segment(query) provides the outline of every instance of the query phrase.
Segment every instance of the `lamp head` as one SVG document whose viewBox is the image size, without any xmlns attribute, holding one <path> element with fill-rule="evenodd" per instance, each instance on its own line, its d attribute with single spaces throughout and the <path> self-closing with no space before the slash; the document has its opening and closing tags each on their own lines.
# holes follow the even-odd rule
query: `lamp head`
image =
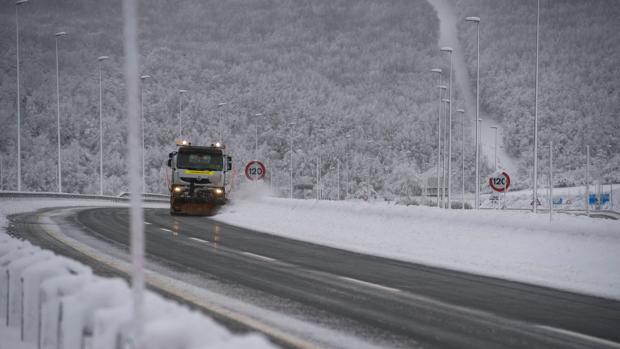
<svg viewBox="0 0 620 349">
<path fill-rule="evenodd" d="M 443 52 L 448 52 L 452 53 L 453 51 L 454 50 L 450 47 L 443 47 L 439 50 Z"/>
<path fill-rule="evenodd" d="M 103 61 L 109 59 L 109 56 L 100 56 L 96 59 L 98 59 L 98 61 Z"/>
<path fill-rule="evenodd" d="M 480 18 L 478 17 L 466 17 L 465 20 L 471 22 L 479 23 L 480 22 Z"/>
</svg>

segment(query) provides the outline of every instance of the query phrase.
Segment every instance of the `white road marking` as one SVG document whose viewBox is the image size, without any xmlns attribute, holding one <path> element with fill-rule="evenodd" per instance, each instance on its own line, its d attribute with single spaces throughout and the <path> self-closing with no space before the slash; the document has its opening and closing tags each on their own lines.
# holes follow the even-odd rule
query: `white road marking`
<svg viewBox="0 0 620 349">
<path fill-rule="evenodd" d="M 209 241 L 205 240 L 199 238 L 189 237 L 189 239 L 203 243 L 210 243 Z"/>
<path fill-rule="evenodd" d="M 594 343 L 599 344 L 605 346 L 616 348 L 620 348 L 620 343 L 615 342 L 608 340 L 572 331 L 543 325 L 535 325 L 536 327 L 554 332 L 561 334 L 584 340 L 590 343 Z"/>
<path fill-rule="evenodd" d="M 161 228 L 159 229 L 167 232 L 172 232 L 174 231 L 165 228 Z"/>
<path fill-rule="evenodd" d="M 144 221 L 144 224 L 148 225 L 152 224 L 146 221 Z"/>
<path fill-rule="evenodd" d="M 191 303 L 201 306 L 222 317 L 232 319 L 248 327 L 267 334 L 282 341 L 291 347 L 303 349 L 319 349 L 320 347 L 315 344 L 275 327 L 237 310 L 216 303 L 208 302 L 202 293 L 195 291 L 196 287 L 174 278 L 165 276 L 147 269 L 145 275 L 145 281 L 149 284 L 164 291 L 177 296 Z M 48 234 L 57 240 L 110 267 L 129 275 L 131 274 L 132 268 L 131 264 L 105 254 L 100 251 L 63 234 L 55 222 L 51 220 L 49 213 L 41 217 L 44 223 L 42 227 Z"/>
<path fill-rule="evenodd" d="M 275 261 L 277 260 L 275 259 L 261 255 L 252 253 L 250 252 L 245 251 L 241 253 L 256 258 L 272 262 Z"/>
<path fill-rule="evenodd" d="M 360 280 L 352 278 L 341 276 L 339 276 L 339 278 L 344 280 L 362 285 L 371 287 L 391 292 L 401 292 L 401 290 L 395 288 L 384 286 L 377 284 Z"/>
</svg>

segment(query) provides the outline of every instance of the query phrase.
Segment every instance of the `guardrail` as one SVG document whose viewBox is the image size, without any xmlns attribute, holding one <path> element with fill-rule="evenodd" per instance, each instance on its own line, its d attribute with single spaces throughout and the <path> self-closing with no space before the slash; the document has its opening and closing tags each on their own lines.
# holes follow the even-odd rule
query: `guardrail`
<svg viewBox="0 0 620 349">
<path fill-rule="evenodd" d="M 126 196 L 110 196 L 106 195 L 102 196 L 89 194 L 57 193 L 47 192 L 24 192 L 4 191 L 0 191 L 0 198 L 4 197 L 25 198 L 34 198 L 38 197 L 45 198 L 57 198 L 74 199 L 97 200 L 103 200 L 117 202 L 127 202 L 129 199 L 128 193 L 121 193 L 121 195 L 126 194 Z M 159 194 L 143 194 L 143 202 L 168 202 L 170 196 Z"/>
<path fill-rule="evenodd" d="M 604 218 L 618 220 L 620 219 L 620 212 L 615 211 L 611 210 L 590 210 L 589 213 L 590 217 L 597 218 Z M 586 215 L 588 214 L 585 210 L 581 209 L 554 209 L 554 213 L 560 213 L 576 215 Z M 521 211 L 532 211 L 532 209 L 526 208 L 497 208 L 481 207 L 480 210 L 488 210 Z M 549 208 L 538 208 L 537 211 L 540 214 L 549 214 Z"/>
<path fill-rule="evenodd" d="M 0 327 L 15 331 L 18 336 L 9 343 L 3 337 L 3 344 L 8 347 L 19 346 L 15 341 L 41 349 L 120 349 L 136 347 L 134 335 L 131 331 L 133 318 L 130 289 L 125 281 L 119 278 L 112 279 L 95 276 L 90 268 L 78 262 L 42 249 L 27 242 L 0 235 Z M 145 295 L 144 332 L 139 347 L 153 349 L 217 347 L 271 349 L 276 348 L 263 337 L 255 334 L 234 335 L 212 320 L 148 291 Z"/>
</svg>

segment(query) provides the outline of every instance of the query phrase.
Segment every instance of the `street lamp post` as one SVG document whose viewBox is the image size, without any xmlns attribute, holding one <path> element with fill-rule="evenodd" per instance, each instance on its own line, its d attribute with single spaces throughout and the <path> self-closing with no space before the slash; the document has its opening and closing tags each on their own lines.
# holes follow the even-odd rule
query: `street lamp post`
<svg viewBox="0 0 620 349">
<path fill-rule="evenodd" d="M 442 97 L 446 90 L 447 90 L 447 86 L 443 85 L 438 85 L 440 99 L 439 100 L 438 130 L 438 152 L 437 157 L 438 157 L 437 180 L 437 185 L 438 207 L 443 207 L 443 195 L 444 188 L 443 183 L 444 179 L 442 155 L 442 142 L 441 140 L 445 129 L 442 129 L 442 120 L 443 120 L 442 116 L 445 109 L 444 99 Z M 440 179 L 442 184 L 441 195 L 439 187 L 440 183 Z"/>
<path fill-rule="evenodd" d="M 440 172 L 441 150 L 441 119 L 442 93 L 441 78 L 442 74 L 442 70 L 437 68 L 433 68 L 435 69 L 431 69 L 431 72 L 438 74 L 438 86 L 439 94 L 438 117 L 438 137 L 437 160 L 436 170 L 437 174 L 437 208 L 440 204 L 439 195 L 439 186 Z"/>
<path fill-rule="evenodd" d="M 497 136 L 498 126 L 491 126 L 490 128 L 495 130 L 494 139 L 494 168 L 496 172 L 498 170 L 497 165 L 497 145 L 498 147 L 497 140 Z"/>
<path fill-rule="evenodd" d="M 337 164 L 336 168 L 337 172 L 337 201 L 339 201 L 341 197 L 340 190 L 341 190 L 340 185 L 340 161 L 338 157 L 337 160 Z"/>
<path fill-rule="evenodd" d="M 102 121 L 102 62 L 110 58 L 107 56 L 98 56 L 99 78 L 99 146 L 100 164 L 99 172 L 100 186 L 99 195 L 102 196 L 103 194 L 103 149 L 102 136 L 103 132 Z"/>
<path fill-rule="evenodd" d="M 448 202 L 447 197 L 449 184 L 449 178 L 450 178 L 448 170 L 449 156 L 446 145 L 447 143 L 452 141 L 446 139 L 450 136 L 451 138 L 451 133 L 447 136 L 449 126 L 448 121 L 448 115 L 447 109 L 451 109 L 450 104 L 450 100 L 446 98 L 442 99 L 444 103 L 444 129 L 443 133 L 444 139 L 443 153 L 442 172 L 443 175 L 442 180 L 442 205 L 444 208 L 448 208 Z"/>
<path fill-rule="evenodd" d="M 56 32 L 55 35 L 55 47 L 56 69 L 56 86 L 57 108 L 57 180 L 58 182 L 57 187 L 58 193 L 62 192 L 62 182 L 61 159 L 61 150 L 60 127 L 60 105 L 59 82 L 59 69 L 58 46 L 58 39 L 63 36 L 67 36 L 67 32 Z"/>
<path fill-rule="evenodd" d="M 225 102 L 221 102 L 223 103 L 218 103 L 217 107 L 218 107 L 219 120 L 218 125 L 218 140 L 221 144 L 225 143 L 223 142 L 222 133 L 222 113 L 221 108 L 229 103 Z"/>
<path fill-rule="evenodd" d="M 478 120 L 479 116 L 479 96 L 480 64 L 480 30 L 479 26 L 480 22 L 480 17 L 467 17 L 465 20 L 476 24 L 477 36 L 477 66 L 476 89 L 476 111 L 475 120 Z M 479 139 L 477 123 L 476 121 L 475 140 L 475 174 L 476 178 L 475 183 L 475 209 L 477 210 L 479 207 L 480 180 L 479 177 Z"/>
<path fill-rule="evenodd" d="M 296 124 L 295 122 L 291 122 L 290 124 L 289 122 L 290 148 L 290 199 L 294 198 L 293 197 L 293 128 Z"/>
<path fill-rule="evenodd" d="M 4 179 L 3 172 L 3 158 L 4 157 L 0 156 L 0 191 L 3 191 L 3 183 Z"/>
<path fill-rule="evenodd" d="M 550 222 L 552 221 L 553 211 L 553 143 L 551 140 L 549 147 L 549 218 Z"/>
<path fill-rule="evenodd" d="M 540 15 L 540 0 L 537 0 L 537 13 L 536 36 L 536 59 L 535 82 L 535 109 L 534 132 L 534 167 L 533 190 L 533 203 L 533 212 L 536 213 L 537 211 L 538 194 L 537 189 L 537 182 L 538 178 L 537 174 L 538 168 L 538 158 L 537 154 L 538 142 L 538 93 L 539 88 L 538 84 L 539 74 L 539 69 L 538 65 L 539 61 L 539 37 Z"/>
<path fill-rule="evenodd" d="M 179 133 L 179 140 L 182 140 L 182 98 L 183 94 L 187 93 L 189 91 L 185 89 L 179 89 Z"/>
<path fill-rule="evenodd" d="M 28 2 L 28 0 L 20 0 L 15 2 L 16 6 L 16 74 L 17 78 L 16 83 L 17 84 L 16 88 L 17 102 L 16 100 L 17 108 L 17 191 L 21 193 L 21 117 L 20 110 L 21 112 L 20 87 L 20 77 L 19 36 L 19 21 L 18 10 L 19 6 Z"/>
<path fill-rule="evenodd" d="M 452 144 L 451 132 L 452 130 L 452 94 L 451 96 L 452 88 L 452 82 L 453 60 L 453 49 L 450 47 L 443 47 L 440 49 L 442 52 L 446 52 L 450 54 L 450 69 L 448 91 L 448 95 L 449 105 L 448 103 L 449 111 L 449 115 L 448 138 L 448 169 L 447 176 L 448 174 L 447 183 L 447 192 L 448 190 L 447 203 L 448 209 L 451 209 L 451 168 L 452 156 L 451 158 Z"/>
<path fill-rule="evenodd" d="M 344 200 L 347 200 L 349 196 L 350 190 L 350 179 L 351 163 L 351 159 L 350 157 L 346 157 L 346 180 L 345 193 Z M 351 136 L 348 132 L 345 137 L 347 141 L 345 151 L 345 156 L 350 153 L 350 149 L 349 145 Z"/>
<path fill-rule="evenodd" d="M 465 207 L 465 187 L 464 183 L 465 177 L 465 170 L 464 172 L 465 164 L 465 151 L 464 153 L 465 147 L 464 127 L 465 119 L 465 110 L 463 109 L 457 109 L 456 112 L 460 112 L 461 113 L 461 117 L 462 139 L 462 147 L 461 151 L 462 165 L 462 208 L 464 211 Z"/>
<path fill-rule="evenodd" d="M 146 191 L 145 167 L 145 158 L 146 154 L 145 145 L 145 121 L 144 117 L 143 90 L 143 84 L 145 80 L 151 78 L 151 76 L 147 74 L 140 76 L 140 109 L 142 136 L 142 152 L 141 156 L 142 164 L 142 192 L 145 193 Z"/>
<path fill-rule="evenodd" d="M 367 201 L 370 201 L 371 197 L 371 165 L 369 160 L 368 162 L 368 172 L 367 191 Z M 367 141 L 367 142 L 372 148 L 372 146 L 374 143 L 373 139 Z"/>
<path fill-rule="evenodd" d="M 585 182 L 586 186 L 585 191 L 585 202 L 586 214 L 589 218 L 590 214 L 589 199 L 590 194 L 589 187 L 590 177 L 589 173 L 590 159 L 590 148 L 588 144 L 586 147 L 586 171 Z"/>
<path fill-rule="evenodd" d="M 257 113 L 253 115 L 256 117 L 255 124 L 255 148 L 254 157 L 256 161 L 258 158 L 258 118 L 264 115 L 262 114 L 264 113 Z"/>
</svg>

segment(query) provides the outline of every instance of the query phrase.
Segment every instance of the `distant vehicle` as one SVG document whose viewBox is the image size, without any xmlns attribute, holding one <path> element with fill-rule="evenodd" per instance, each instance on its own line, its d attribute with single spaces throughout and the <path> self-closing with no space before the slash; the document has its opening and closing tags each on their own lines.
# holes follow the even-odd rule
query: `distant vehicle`
<svg viewBox="0 0 620 349">
<path fill-rule="evenodd" d="M 211 215 L 215 213 L 218 207 L 227 203 L 232 181 L 231 176 L 227 174 L 232 170 L 232 157 L 225 154 L 222 146 L 218 143 L 207 146 L 193 146 L 187 141 L 177 142 L 178 149 L 170 153 L 167 165 L 171 168 L 170 185 L 170 215 L 180 214 L 197 215 Z"/>
</svg>

